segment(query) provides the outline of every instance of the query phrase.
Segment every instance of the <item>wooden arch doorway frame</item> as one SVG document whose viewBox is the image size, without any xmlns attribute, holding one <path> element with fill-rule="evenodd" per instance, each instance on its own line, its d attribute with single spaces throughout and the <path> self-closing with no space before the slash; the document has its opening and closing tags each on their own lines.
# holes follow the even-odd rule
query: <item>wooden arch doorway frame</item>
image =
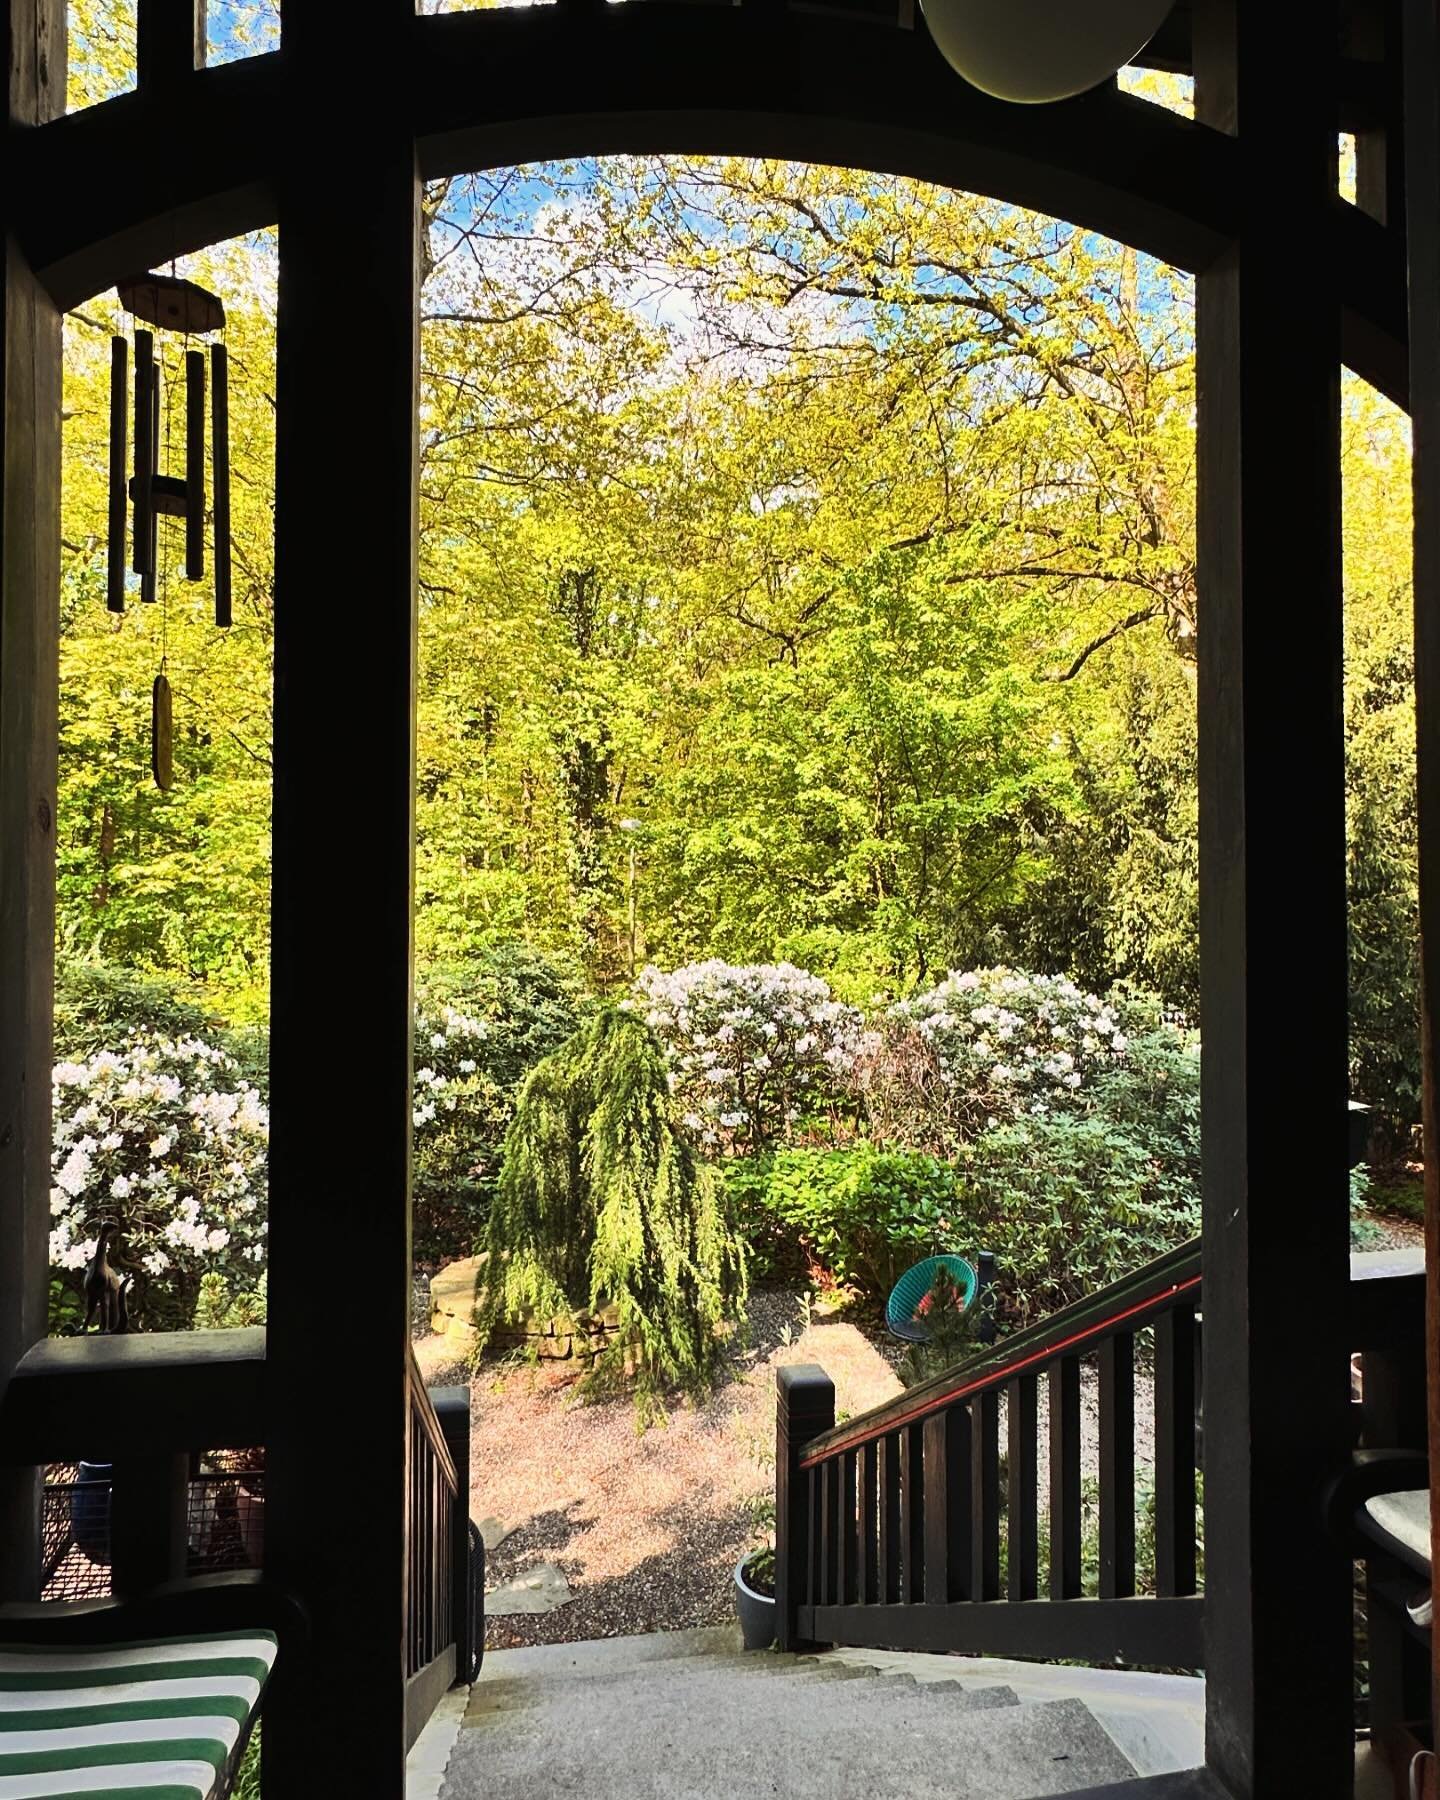
<svg viewBox="0 0 1440 1800">
<path fill-rule="evenodd" d="M 2 1241 L 20 1249 L 15 1313 L 0 1322 L 0 1377 L 43 1326 L 54 772 L 54 595 L 58 590 L 58 312 L 138 264 L 279 218 L 282 244 L 277 505 L 269 1555 L 275 1573 L 313 1597 L 319 1654 L 313 1680 L 277 1689 L 267 1736 L 271 1796 L 312 1791 L 316 1742 L 329 1779 L 351 1794 L 394 1795 L 402 1756 L 411 929 L 413 820 L 418 182 L 426 176 L 583 150 L 738 151 L 889 168 L 1056 213 L 1198 271 L 1201 371 L 1202 980 L 1206 1021 L 1206 1252 L 1210 1391 L 1227 1409 L 1208 1432 L 1210 1765 L 1233 1793 L 1338 1794 L 1349 1730 L 1348 1574 L 1304 1508 L 1344 1455 L 1344 1345 L 1337 1327 L 1345 1274 L 1344 841 L 1338 509 L 1338 374 L 1341 356 L 1397 398 L 1405 392 L 1404 264 L 1393 234 L 1333 198 L 1337 60 L 1318 28 L 1298 36 L 1252 0 L 1195 7 L 1202 124 L 1191 125 L 1108 91 L 1052 109 L 1009 109 L 974 94 L 943 69 L 923 35 L 751 1 L 737 8 L 561 6 L 417 20 L 411 0 L 384 0 L 339 44 L 328 7 L 288 3 L 280 53 L 208 71 L 195 66 L 194 8 L 143 0 L 137 94 L 61 118 L 63 7 L 54 0 L 11 0 L 14 204 L 7 258 L 6 439 L 36 454 L 6 458 L 0 937 Z M 337 1214 L 376 1272 L 340 1391 L 314 1389 L 313 1281 L 333 1250 Z M 331 1501 L 339 1443 L 365 1464 L 368 1504 L 337 1516 Z M 361 721 L 339 781 L 321 723 L 333 707 Z M 1315 248 L 1311 304 L 1286 308 L 1297 231 Z M 1302 1344 L 1272 1297 L 1285 1285 L 1312 1296 L 1312 1324 Z M 356 1052 L 317 1071 L 309 1047 L 316 1019 Z M 1298 1249 L 1279 1203 L 1303 1191 L 1315 1230 Z M 360 304 L 337 319 L 329 286 L 335 266 L 355 272 Z M 1301 595 L 1309 628 L 1297 644 L 1280 592 Z M 1308 529 L 1275 508 L 1277 467 Z M 315 1129 L 317 1116 L 361 1123 L 339 1139 Z M 1292 1118 L 1320 1119 L 1297 1155 Z M 336 444 L 366 448 L 337 468 Z"/>
</svg>

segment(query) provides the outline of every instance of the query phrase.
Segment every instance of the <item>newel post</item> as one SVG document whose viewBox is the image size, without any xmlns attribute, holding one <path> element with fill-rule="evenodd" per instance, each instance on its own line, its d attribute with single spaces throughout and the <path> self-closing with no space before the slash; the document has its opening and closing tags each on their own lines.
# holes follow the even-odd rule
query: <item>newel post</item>
<svg viewBox="0 0 1440 1800">
<path fill-rule="evenodd" d="M 797 1466 L 809 1443 L 835 1427 L 835 1392 L 833 1383 L 816 1364 L 782 1366 L 777 1373 L 776 1520 L 776 1647 L 790 1652 L 799 1648 L 798 1613 L 807 1591 L 806 1577 L 811 1555 L 808 1479 Z"/>
</svg>

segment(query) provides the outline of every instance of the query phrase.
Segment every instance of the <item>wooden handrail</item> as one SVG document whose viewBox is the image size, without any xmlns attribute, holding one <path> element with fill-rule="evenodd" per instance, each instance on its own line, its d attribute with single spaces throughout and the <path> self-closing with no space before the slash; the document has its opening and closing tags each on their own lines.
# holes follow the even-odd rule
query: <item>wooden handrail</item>
<svg viewBox="0 0 1440 1800">
<path fill-rule="evenodd" d="M 118 1457 L 248 1447 L 264 1442 L 265 1329 L 256 1328 L 101 1335 L 41 1340 L 28 1351 L 12 1374 L 0 1405 L 0 1462 L 24 1466 L 71 1460 L 113 1460 Z"/>
<path fill-rule="evenodd" d="M 438 1464 L 452 1492 L 457 1494 L 461 1491 L 458 1473 L 443 1431 L 411 1346 L 408 1351 L 411 1404 L 412 1409 L 423 1430 Z"/>
<path fill-rule="evenodd" d="M 1081 1352 L 1121 1327 L 1128 1331 L 1139 1330 L 1200 1284 L 1200 1247 L 1198 1239 L 1178 1248 L 1095 1294 L 1077 1301 L 936 1377 L 812 1440 L 798 1465 L 805 1470 L 842 1451 L 853 1449 L 903 1425 L 917 1423 L 959 1401 L 1002 1386 L 1023 1372 L 1038 1367 L 1064 1351 Z"/>
</svg>

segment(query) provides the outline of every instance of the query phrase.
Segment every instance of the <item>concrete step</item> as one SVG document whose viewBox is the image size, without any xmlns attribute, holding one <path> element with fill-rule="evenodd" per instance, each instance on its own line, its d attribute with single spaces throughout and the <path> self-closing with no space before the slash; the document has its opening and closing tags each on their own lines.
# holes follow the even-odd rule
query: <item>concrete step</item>
<svg viewBox="0 0 1440 1800">
<path fill-rule="evenodd" d="M 508 1652 L 497 1670 L 488 1662 L 450 1761 L 441 1800 L 531 1800 L 538 1793 L 566 1800 L 764 1800 L 831 1800 L 862 1793 L 874 1800 L 1035 1800 L 1133 1776 L 1133 1768 L 1082 1703 L 1069 1699 L 1022 1705 L 1004 1684 L 920 1683 L 873 1668 L 832 1688 L 837 1663 L 800 1664 L 773 1655 L 742 1659 L 684 1649 L 673 1659 L 648 1646 L 647 1657 L 625 1663 L 626 1650 L 577 1657 L 588 1672 L 563 1680 L 557 1659 Z M 529 1692 L 522 1695 L 520 1681 L 512 1657 L 528 1658 Z M 571 1655 L 590 1646 L 565 1646 Z"/>
<path fill-rule="evenodd" d="M 629 1689 L 638 1678 L 655 1687 L 694 1681 L 701 1670 L 708 1676 L 723 1672 L 729 1680 L 743 1686 L 762 1680 L 810 1686 L 883 1680 L 898 1686 L 910 1679 L 820 1658 L 791 1658 L 758 1654 L 747 1657 L 681 1658 L 672 1664 L 658 1663 L 591 1672 L 582 1679 L 587 1692 L 609 1689 Z M 481 1678 L 472 1689 L 465 1723 L 477 1723 L 485 1714 L 535 1705 L 540 1696 L 566 1684 L 563 1676 L 497 1672 Z M 976 1692 L 1009 1695 L 1003 1684 L 982 1684 Z"/>
<path fill-rule="evenodd" d="M 828 1659 L 910 1680 L 946 1683 L 958 1680 L 967 1688 L 994 1682 L 1015 1692 L 1023 1703 L 1066 1698 L 1081 1700 L 1103 1726 L 1141 1776 L 1190 1770 L 1204 1763 L 1205 1684 L 1203 1677 L 1025 1662 L 987 1657 L 931 1655 L 839 1646 L 825 1654 Z"/>
</svg>

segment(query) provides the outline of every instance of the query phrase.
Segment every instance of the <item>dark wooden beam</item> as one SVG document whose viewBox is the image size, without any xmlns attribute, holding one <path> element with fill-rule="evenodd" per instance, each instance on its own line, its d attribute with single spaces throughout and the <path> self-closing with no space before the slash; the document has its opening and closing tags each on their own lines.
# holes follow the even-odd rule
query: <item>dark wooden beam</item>
<svg viewBox="0 0 1440 1800">
<path fill-rule="evenodd" d="M 766 14 L 764 55 L 757 55 L 755 8 L 653 3 L 638 8 L 502 8 L 415 21 L 417 63 L 408 98 L 392 90 L 385 104 L 408 104 L 425 176 L 575 154 L 680 152 L 771 156 L 883 169 L 1031 206 L 1117 237 L 1185 268 L 1203 266 L 1231 233 L 1237 196 L 1252 180 L 1242 145 L 1110 88 L 1052 108 L 1011 108 L 970 90 L 944 66 L 925 35 L 866 20 L 787 9 Z M 61 306 L 75 305 L 133 268 L 275 220 L 278 138 L 253 132 L 253 119 L 280 116 L 285 75 L 278 52 L 220 65 L 164 90 L 135 92 L 66 117 L 13 146 L 12 212 L 22 245 Z M 1336 260 L 1346 297 L 1345 358 L 1364 377 L 1404 404 L 1403 248 L 1379 231 Z M 374 108 L 362 94 L 332 94 L 334 155 L 364 140 Z M 128 180 L 96 185 L 96 167 L 125 167 Z M 84 208 L 53 205 L 60 192 L 85 192 Z"/>
<path fill-rule="evenodd" d="M 1005 1657 L 1072 1658 L 1100 1664 L 1199 1668 L 1203 1665 L 1202 1600 L 1198 1597 L 1167 1598 L 1142 1597 L 1119 1599 L 1080 1598 L 1064 1601 L 930 1603 L 865 1606 L 818 1606 L 799 1610 L 799 1633 L 822 1642 L 936 1653 L 957 1652 Z"/>
<path fill-rule="evenodd" d="M 1440 1049 L 1440 19 L 1435 0 L 1406 0 L 1404 15 L 1405 110 L 1413 435 L 1415 666 L 1419 827 L 1419 865 L 1422 956 L 1421 1033 L 1422 1037 L 1428 1317 L 1426 1335 L 1433 1551 L 1440 1550 L 1440 1516 L 1434 1512 L 1440 1492 L 1440 1096 L 1436 1057 Z M 1440 1718 L 1440 1640 L 1432 1637 L 1432 1718 Z"/>
<path fill-rule="evenodd" d="M 179 87 L 204 66 L 207 46 L 208 0 L 137 0 L 137 79 L 140 90 L 155 92 L 168 102 Z"/>
<path fill-rule="evenodd" d="M 1109 87 L 1050 107 L 1018 107 L 991 99 L 957 78 L 924 32 L 791 10 L 765 17 L 762 54 L 750 8 L 651 2 L 642 8 L 602 7 L 578 16 L 550 7 L 445 15 L 422 22 L 417 125 L 426 177 L 556 155 L 625 151 L 761 155 L 884 169 L 1002 198 L 1076 221 L 1192 268 L 1219 247 L 1241 174 L 1240 151 L 1175 115 Z M 515 72 L 515 81 L 494 82 L 496 60 Z"/>
<path fill-rule="evenodd" d="M 22 1359 L 0 1404 L 0 1462 L 11 1465 L 82 1459 L 94 1461 L 186 1451 L 253 1446 L 263 1442 L 266 1331 L 259 1329 L 181 1332 L 51 1339 L 36 1343 Z"/>
<path fill-rule="evenodd" d="M 1323 1531 L 1321 1495 L 1348 1457 L 1347 991 L 1339 455 L 1340 320 L 1327 220 L 1335 205 L 1335 58 L 1339 24 L 1332 4 L 1311 8 L 1302 34 L 1285 9 L 1207 0 L 1194 7 L 1198 113 L 1215 130 L 1239 132 L 1250 178 L 1234 243 L 1198 280 L 1200 958 L 1205 1044 L 1202 1080 L 1204 1250 L 1207 1762 L 1240 1800 L 1285 1793 L 1334 1800 L 1351 1793 L 1351 1564 Z M 1306 1232 L 1293 1231 L 1293 1194 L 1306 1194 Z M 1297 289 L 1295 249 L 1306 245 L 1305 279 Z"/>
<path fill-rule="evenodd" d="M 270 1196 L 266 1518 L 266 1573 L 301 1595 L 312 1617 L 314 1655 L 303 1671 L 278 1668 L 264 1734 L 266 1800 L 297 1800 L 323 1790 L 381 1800 L 403 1793 L 406 1738 L 406 1532 L 411 1283 L 410 1174 L 418 352 L 418 178 L 404 97 L 412 80 L 413 0 L 388 0 L 367 8 L 363 29 L 338 33 L 327 7 L 285 8 L 281 56 L 294 99 L 276 125 L 280 243 L 277 381 Z M 338 1256 L 354 1255 L 365 1271 L 344 1345 L 344 1380 L 315 1382 L 315 1279 Z M 346 1149 L 323 1121 L 359 1120 L 362 1138 Z M 316 1058 L 313 1032 L 320 1019 L 343 1054 Z M 346 305 L 335 306 L 335 270 L 354 276 Z M 359 1471 L 360 1486 L 346 1491 L 340 1465 Z M 366 128 L 347 142 L 346 120 L 362 117 Z"/>
<path fill-rule="evenodd" d="M 50 1179 L 52 1002 L 55 904 L 55 815 L 57 786 L 61 335 L 59 313 L 12 235 L 6 235 L 3 328 L 3 505 L 0 510 L 0 859 L 0 1398 L 20 1358 L 46 1331 Z M 62 0 L 12 0 L 9 9 L 9 117 L 11 133 L 36 137 L 65 106 L 65 7 Z M 12 1469 L 0 1473 L 0 1598 L 37 1599 L 40 1484 L 37 1471 Z"/>
</svg>

